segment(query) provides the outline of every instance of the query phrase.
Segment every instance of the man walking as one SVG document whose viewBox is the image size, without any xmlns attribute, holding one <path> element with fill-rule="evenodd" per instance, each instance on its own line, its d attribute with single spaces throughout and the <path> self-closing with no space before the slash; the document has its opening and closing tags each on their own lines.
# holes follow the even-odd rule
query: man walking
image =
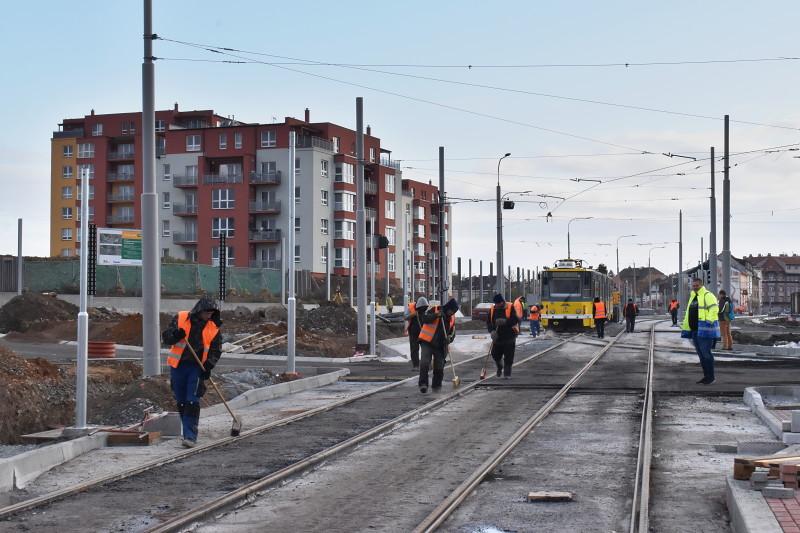
<svg viewBox="0 0 800 533">
<path fill-rule="evenodd" d="M 719 293 L 719 302 L 718 300 L 719 313 L 718 317 L 722 344 L 722 350 L 731 351 L 733 350 L 732 346 L 733 342 L 731 331 L 731 320 L 733 315 L 732 308 L 732 302 L 725 290 L 720 290 Z"/>
<path fill-rule="evenodd" d="M 174 317 L 169 326 L 162 334 L 162 341 L 171 347 L 167 362 L 170 367 L 170 382 L 181 419 L 183 431 L 183 446 L 190 448 L 195 446 L 197 440 L 200 411 L 199 399 L 206 393 L 204 381 L 210 379 L 210 373 L 221 357 L 221 324 L 220 312 L 213 299 L 202 297 L 190 311 L 181 311 Z M 193 348 L 202 365 L 198 364 L 191 350 Z"/>
<path fill-rule="evenodd" d="M 684 317 L 681 334 L 682 338 L 691 338 L 699 357 L 704 377 L 696 383 L 709 385 L 715 382 L 713 354 L 711 350 L 714 343 L 720 336 L 718 317 L 719 313 L 718 303 L 714 295 L 703 287 L 702 279 L 694 278 L 692 282 L 692 290 L 687 305 L 687 310 Z"/>
<path fill-rule="evenodd" d="M 501 294 L 496 294 L 493 299 L 494 306 L 490 310 L 487 322 L 487 327 L 493 341 L 491 354 L 496 364 L 498 377 L 503 376 L 505 380 L 510 378 L 515 352 L 516 338 L 519 333 L 519 318 L 513 305 L 505 301 Z"/>
<path fill-rule="evenodd" d="M 421 352 L 419 383 L 420 392 L 426 393 L 428 388 L 428 376 L 431 363 L 433 363 L 433 375 L 431 387 L 434 392 L 441 389 L 444 373 L 444 368 L 447 352 L 447 346 L 452 343 L 455 337 L 455 315 L 459 307 L 455 299 L 450 299 L 443 308 L 435 307 L 429 307 L 421 317 L 422 325 L 419 336 Z"/>
<path fill-rule="evenodd" d="M 538 336 L 540 329 L 540 309 L 537 304 L 533 304 L 530 308 L 529 319 L 531 334 L 534 338 Z"/>
<path fill-rule="evenodd" d="M 636 317 L 639 313 L 637 305 L 633 301 L 631 297 L 626 304 L 623 309 L 623 315 L 626 321 L 626 332 L 630 333 L 634 332 L 635 326 Z"/>
<path fill-rule="evenodd" d="M 418 369 L 420 360 L 419 355 L 420 349 L 419 336 L 422 326 L 421 315 L 424 315 L 428 307 L 428 300 L 424 297 L 420 297 L 416 303 L 410 303 L 405 317 L 407 321 L 406 332 L 409 338 L 410 350 L 410 357 L 412 365 L 412 369 Z"/>
<path fill-rule="evenodd" d="M 594 320 L 598 338 L 603 339 L 604 337 L 604 327 L 607 317 L 606 312 L 605 303 L 601 301 L 599 297 L 595 297 L 592 306 L 592 315 Z"/>
<path fill-rule="evenodd" d="M 677 327 L 678 310 L 680 306 L 679 302 L 673 298 L 669 305 L 669 312 L 671 316 L 672 320 L 672 326 Z"/>
</svg>

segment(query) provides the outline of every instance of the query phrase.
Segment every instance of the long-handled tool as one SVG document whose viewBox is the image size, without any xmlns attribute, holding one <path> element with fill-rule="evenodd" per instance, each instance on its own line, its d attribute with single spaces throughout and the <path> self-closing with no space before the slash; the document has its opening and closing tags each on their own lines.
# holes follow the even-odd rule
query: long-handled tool
<svg viewBox="0 0 800 533">
<path fill-rule="evenodd" d="M 233 421 L 230 433 L 231 437 L 236 437 L 240 435 L 242 424 L 241 420 L 235 415 L 214 381 L 209 378 L 209 381 L 212 385 L 231 416 Z M 195 359 L 198 364 L 205 373 L 205 368 L 202 362 L 189 342 L 186 338 L 186 343 Z"/>
<path fill-rule="evenodd" d="M 487 365 L 489 357 L 491 354 L 493 350 L 494 345 L 494 341 L 493 339 L 489 349 L 489 350 L 485 358 L 484 357 L 483 366 L 480 375 L 480 379 L 482 380 L 486 378 L 487 376 Z"/>
<path fill-rule="evenodd" d="M 455 370 L 453 359 L 449 355 L 449 341 L 443 320 L 444 320 L 444 315 L 440 319 L 440 323 L 445 340 L 445 354 L 446 358 L 450 359 L 451 368 L 453 373 L 453 377 L 452 382 L 454 388 L 458 388 L 461 383 L 460 377 L 456 375 Z"/>
</svg>

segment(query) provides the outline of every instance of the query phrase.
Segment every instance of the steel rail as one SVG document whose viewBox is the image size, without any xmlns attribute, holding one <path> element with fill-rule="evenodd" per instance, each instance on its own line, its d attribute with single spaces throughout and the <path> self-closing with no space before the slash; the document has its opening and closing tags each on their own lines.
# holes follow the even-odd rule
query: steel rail
<svg viewBox="0 0 800 533">
<path fill-rule="evenodd" d="M 541 408 L 533 415 L 493 454 L 446 498 L 414 529 L 414 533 L 426 533 L 435 531 L 479 485 L 511 452 L 531 431 L 555 409 L 571 389 L 586 373 L 624 334 L 620 333 L 594 355 L 590 361 L 583 367 Z"/>
<path fill-rule="evenodd" d="M 464 395 L 492 377 L 487 377 L 468 384 L 440 398 L 430 402 L 339 443 L 331 447 L 316 453 L 271 474 L 228 493 L 222 496 L 146 530 L 147 533 L 164 533 L 180 531 L 209 515 L 215 513 L 249 498 L 261 491 L 363 442 L 374 438 L 404 423 L 414 419 L 445 404 L 456 398 Z M 563 340 L 516 363 L 512 366 L 518 366 L 538 358 L 562 346 L 575 337 Z"/>
</svg>

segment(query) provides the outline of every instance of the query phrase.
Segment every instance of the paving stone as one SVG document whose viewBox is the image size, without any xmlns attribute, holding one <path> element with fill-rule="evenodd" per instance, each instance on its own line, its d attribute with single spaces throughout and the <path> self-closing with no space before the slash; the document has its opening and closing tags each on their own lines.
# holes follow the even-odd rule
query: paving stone
<svg viewBox="0 0 800 533">
<path fill-rule="evenodd" d="M 787 488 L 780 486 L 776 486 L 768 485 L 763 488 L 762 493 L 765 498 L 782 498 L 780 499 L 793 498 L 795 490 L 791 488 Z"/>
</svg>

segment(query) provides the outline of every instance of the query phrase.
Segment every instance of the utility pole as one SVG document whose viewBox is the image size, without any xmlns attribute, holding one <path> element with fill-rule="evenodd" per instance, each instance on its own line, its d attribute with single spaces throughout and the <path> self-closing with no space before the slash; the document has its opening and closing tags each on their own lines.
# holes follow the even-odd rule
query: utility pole
<svg viewBox="0 0 800 533">
<path fill-rule="evenodd" d="M 159 314 L 160 308 L 160 261 L 158 247 L 158 217 L 155 166 L 155 121 L 153 43 L 154 37 L 152 29 L 152 0 L 144 0 L 144 29 L 143 33 L 144 51 L 142 67 L 142 147 L 143 191 L 141 197 L 142 235 L 142 265 L 143 373 L 145 377 L 160 375 L 161 371 Z M 89 200 L 87 195 L 82 199 L 87 205 Z"/>
<path fill-rule="evenodd" d="M 373 355 L 377 355 L 376 346 L 376 323 L 377 303 L 375 297 L 376 268 L 375 225 L 375 219 L 370 217 L 370 233 L 369 238 L 370 248 L 371 282 L 371 302 L 369 306 L 370 324 L 370 332 L 369 336 L 370 346 L 369 354 Z"/>
<path fill-rule="evenodd" d="M 23 266 L 22 243 L 22 233 L 23 219 L 19 217 L 18 222 L 18 243 L 17 266 L 17 295 L 21 295 L 23 291 Z"/>
<path fill-rule="evenodd" d="M 295 373 L 296 337 L 296 309 L 295 286 L 295 233 L 294 226 L 296 207 L 295 188 L 296 168 L 296 131 L 289 131 L 289 166 L 290 170 L 289 183 L 289 220 L 287 226 L 289 234 L 288 245 L 290 256 L 289 264 L 287 324 L 287 373 Z"/>
<path fill-rule="evenodd" d="M 683 263 L 682 257 L 683 253 L 682 224 L 682 210 L 679 210 L 679 257 L 678 280 L 678 299 L 681 306 L 681 318 L 686 311 L 685 306 L 687 301 L 684 292 Z"/>
<path fill-rule="evenodd" d="M 473 301 L 474 301 L 473 296 L 473 288 L 472 265 L 472 260 L 471 257 L 468 261 L 468 266 L 469 286 L 468 290 L 469 308 L 469 314 L 468 316 L 472 317 Z"/>
<path fill-rule="evenodd" d="M 352 246 L 349 249 L 349 299 L 348 303 L 351 307 L 353 306 L 354 290 L 354 271 L 353 273 L 354 265 L 353 267 L 354 259 L 354 250 Z"/>
<path fill-rule="evenodd" d="M 439 222 L 438 226 L 439 248 L 440 295 L 440 304 L 443 305 L 448 301 L 449 281 L 447 250 L 445 239 L 445 227 L 444 223 L 446 210 L 446 196 L 444 166 L 444 158 L 445 150 L 443 146 L 439 146 L 439 205 L 438 210 Z"/>
<path fill-rule="evenodd" d="M 502 275 L 503 269 L 503 246 L 502 223 L 502 203 L 500 181 L 500 164 L 502 160 L 510 156 L 512 153 L 507 153 L 499 159 L 497 167 L 496 205 L 497 217 L 497 249 L 496 256 L 498 276 L 496 282 L 496 292 L 500 294 L 505 294 L 505 289 L 504 280 Z"/>
<path fill-rule="evenodd" d="M 89 173 L 86 169 L 81 176 L 81 204 L 80 208 L 81 216 L 80 224 L 81 234 L 80 261 L 80 295 L 77 331 L 76 378 L 76 408 L 75 429 L 80 430 L 86 428 L 87 414 L 88 366 L 88 335 L 89 321 L 87 305 L 88 301 L 88 266 L 89 256 L 88 249 L 89 203 Z"/>
<path fill-rule="evenodd" d="M 329 302 L 331 301 L 331 268 L 330 266 L 332 259 L 330 256 L 330 243 L 326 242 L 325 246 L 326 256 L 326 301 Z"/>
<path fill-rule="evenodd" d="M 287 272 L 286 255 L 286 239 L 285 235 L 281 237 L 281 306 L 287 306 L 286 295 Z"/>
<path fill-rule="evenodd" d="M 723 238 L 722 261 L 722 287 L 730 298 L 731 295 L 731 287 L 730 283 L 731 265 L 730 232 L 730 172 L 729 149 L 729 115 L 724 115 L 724 165 L 723 169 L 724 173 L 723 186 Z"/>
<path fill-rule="evenodd" d="M 457 275 L 458 285 L 457 296 L 459 307 L 460 308 L 462 304 L 463 290 L 463 284 L 461 262 L 461 257 L 457 257 Z"/>
<path fill-rule="evenodd" d="M 709 253 L 710 285 L 709 289 L 715 296 L 718 292 L 718 281 L 717 276 L 718 272 L 717 265 L 716 230 L 716 211 L 715 188 L 715 148 L 711 146 L 710 151 L 711 179 L 710 214 L 710 230 Z"/>
<path fill-rule="evenodd" d="M 484 288 L 483 265 L 483 261 L 479 259 L 479 303 L 482 303 L 484 300 Z"/>
<path fill-rule="evenodd" d="M 367 344 L 367 306 L 366 231 L 364 183 L 364 141 L 363 118 L 363 97 L 356 97 L 356 104 L 356 166 L 356 183 L 357 201 L 356 224 L 357 290 L 357 349 L 365 350 Z"/>
</svg>

